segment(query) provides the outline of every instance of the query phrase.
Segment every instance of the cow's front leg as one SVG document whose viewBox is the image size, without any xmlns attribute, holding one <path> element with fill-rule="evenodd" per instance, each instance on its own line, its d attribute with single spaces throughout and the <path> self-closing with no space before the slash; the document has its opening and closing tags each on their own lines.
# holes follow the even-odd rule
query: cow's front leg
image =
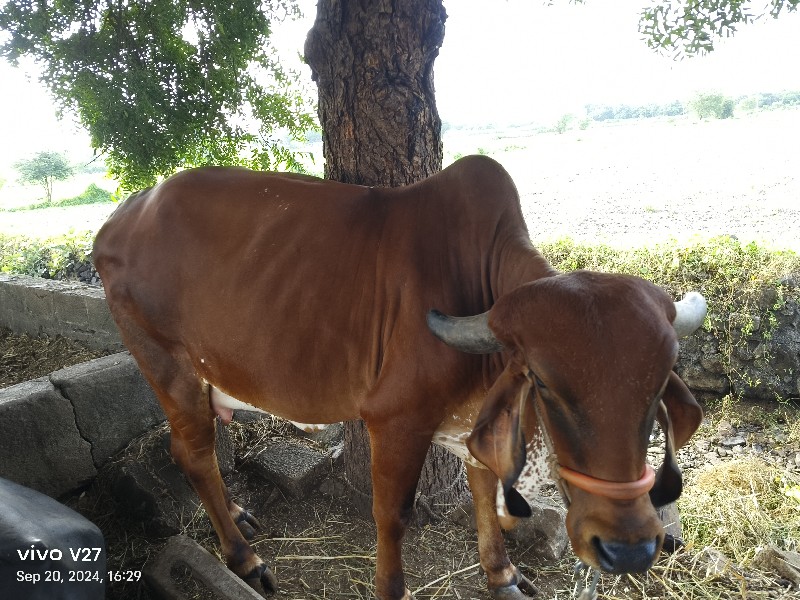
<svg viewBox="0 0 800 600">
<path fill-rule="evenodd" d="M 412 514 L 416 488 L 427 451 L 433 435 L 415 433 L 413 423 L 394 423 L 378 425 L 367 423 L 370 436 L 373 495 L 373 514 L 377 529 L 377 553 L 375 583 L 376 595 L 379 600 L 414 600 L 405 585 L 401 553 L 403 537 Z"/>
<path fill-rule="evenodd" d="M 472 491 L 477 526 L 480 563 L 487 576 L 489 590 L 494 600 L 524 600 L 538 593 L 529 580 L 522 575 L 509 559 L 503 539 L 497 514 L 496 495 L 498 478 L 490 471 L 467 465 L 468 480 Z"/>
</svg>

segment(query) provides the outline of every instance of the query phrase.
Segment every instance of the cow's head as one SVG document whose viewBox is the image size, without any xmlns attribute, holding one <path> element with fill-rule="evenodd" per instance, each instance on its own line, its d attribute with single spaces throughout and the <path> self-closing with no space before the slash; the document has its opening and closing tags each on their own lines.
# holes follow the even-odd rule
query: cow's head
<svg viewBox="0 0 800 600">
<path fill-rule="evenodd" d="M 496 474 L 502 483 L 509 513 L 522 517 L 530 513 L 526 501 L 512 488 L 525 462 L 526 445 L 538 424 L 532 402 L 540 402 L 540 414 L 557 454 L 562 482 L 570 498 L 567 526 L 574 551 L 584 562 L 604 571 L 620 573 L 647 570 L 659 553 L 665 534 L 654 509 L 677 499 L 683 486 L 674 451 L 686 442 L 702 421 L 702 410 L 680 378 L 672 371 L 678 352 L 677 337 L 689 334 L 703 323 L 706 302 L 696 293 L 675 304 L 659 287 L 635 277 L 578 271 L 541 279 L 522 286 L 500 298 L 488 313 L 459 319 L 431 312 L 428 326 L 445 343 L 466 352 L 505 352 L 505 369 L 489 391 L 467 444 L 473 456 Z M 655 475 L 645 461 L 649 438 L 655 418 L 659 420 L 667 440 L 665 460 Z"/>
</svg>

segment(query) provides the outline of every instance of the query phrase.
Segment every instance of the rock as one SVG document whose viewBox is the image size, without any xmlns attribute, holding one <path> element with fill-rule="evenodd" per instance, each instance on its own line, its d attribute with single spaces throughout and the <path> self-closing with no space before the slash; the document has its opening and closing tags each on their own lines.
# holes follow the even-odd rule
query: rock
<svg viewBox="0 0 800 600">
<path fill-rule="evenodd" d="M 91 441 L 93 459 L 98 468 L 102 467 L 114 454 L 125 447 L 129 442 L 165 420 L 165 416 L 152 390 L 143 377 L 131 355 L 124 351 L 53 372 L 50 377 L 53 384 L 73 405 L 75 412 L 75 420 L 83 438 Z"/>
<path fill-rule="evenodd" d="M 184 600 L 195 595 L 190 593 L 193 584 L 203 590 L 203 597 L 215 600 L 257 600 L 262 597 L 206 550 L 190 538 L 182 535 L 171 537 L 161 552 L 145 567 L 144 575 L 148 585 L 157 598 L 164 600 Z M 189 583 L 181 578 L 182 585 L 176 580 L 175 575 L 183 567 L 189 574 Z"/>
<path fill-rule="evenodd" d="M 721 440 L 721 446 L 732 447 L 746 444 L 746 440 L 743 436 L 735 435 L 737 436 L 728 437 Z"/>
<path fill-rule="evenodd" d="M 677 545 L 682 545 L 683 540 L 681 520 L 676 503 L 671 503 L 660 508 L 656 511 L 664 526 L 665 533 L 670 536 L 673 544 L 673 549 Z"/>
<path fill-rule="evenodd" d="M 723 420 L 718 423 L 717 428 L 717 433 L 720 438 L 724 438 L 734 436 L 737 432 L 731 423 L 725 420 Z"/>
<path fill-rule="evenodd" d="M 344 423 L 333 423 L 318 431 L 304 434 L 310 439 L 322 446 L 331 449 L 339 448 L 343 447 L 344 439 Z"/>
<path fill-rule="evenodd" d="M 759 569 L 773 572 L 793 583 L 800 588 L 800 553 L 780 550 L 772 546 L 767 546 L 760 551 L 754 558 L 752 562 L 752 566 Z"/>
<path fill-rule="evenodd" d="M 693 442 L 696 449 L 701 452 L 707 452 L 711 445 L 709 441 L 704 439 L 698 439 Z"/>
<path fill-rule="evenodd" d="M 695 556 L 695 561 L 704 564 L 706 572 L 705 578 L 715 578 L 721 576 L 731 569 L 733 565 L 731 560 L 725 556 L 722 552 L 710 547 L 706 547 Z"/>
<path fill-rule="evenodd" d="M 0 476 L 54 497 L 70 492 L 92 480 L 97 473 L 92 457 L 92 446 L 81 434 L 76 424 L 74 408 L 58 391 L 48 379 L 43 378 L 0 389 Z"/>
<path fill-rule="evenodd" d="M 569 545 L 569 540 L 565 524 L 566 510 L 561 505 L 542 499 L 529 502 L 532 512 L 532 517 L 525 519 L 518 519 L 514 528 L 507 533 L 508 537 L 531 547 L 535 554 L 545 561 L 554 561 L 561 558 Z"/>
<path fill-rule="evenodd" d="M 313 448 L 299 440 L 291 438 L 277 438 L 264 441 L 263 448 L 248 464 L 252 470 L 262 477 L 274 483 L 290 496 L 299 498 L 304 496 L 316 488 L 331 471 L 331 454 Z"/>
</svg>

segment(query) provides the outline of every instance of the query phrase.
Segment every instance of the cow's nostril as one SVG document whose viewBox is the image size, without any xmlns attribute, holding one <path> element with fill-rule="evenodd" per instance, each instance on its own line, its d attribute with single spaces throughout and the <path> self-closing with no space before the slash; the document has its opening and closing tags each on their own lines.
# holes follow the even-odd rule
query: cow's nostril
<svg viewBox="0 0 800 600">
<path fill-rule="evenodd" d="M 631 544 L 605 541 L 595 536 L 592 541 L 600 568 L 605 572 L 617 574 L 643 572 L 649 569 L 656 557 L 658 549 L 658 539 L 644 541 Z"/>
</svg>

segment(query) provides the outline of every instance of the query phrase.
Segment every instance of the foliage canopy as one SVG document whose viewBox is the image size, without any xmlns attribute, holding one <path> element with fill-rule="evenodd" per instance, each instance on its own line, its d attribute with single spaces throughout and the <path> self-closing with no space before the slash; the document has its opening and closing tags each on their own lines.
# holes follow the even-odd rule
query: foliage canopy
<svg viewBox="0 0 800 600">
<path fill-rule="evenodd" d="M 649 47 L 657 50 L 674 52 L 676 56 L 702 54 L 713 51 L 715 40 L 733 35 L 739 26 L 751 23 L 768 15 L 774 18 L 779 17 L 782 13 L 796 10 L 800 0 L 768 0 L 754 8 L 752 0 L 657 0 L 641 12 L 640 31 Z"/>
<path fill-rule="evenodd" d="M 275 132 L 282 130 L 297 139 L 315 123 L 303 94 L 294 85 L 295 75 L 281 67 L 268 43 L 272 23 L 296 15 L 294 0 L 228 0 L 195 0 L 180 2 L 161 0 L 105 2 L 100 0 L 79 0 L 75 2 L 36 2 L 26 0 L 6 3 L 0 10 L 0 28 L 10 34 L 0 48 L 0 55 L 14 63 L 23 55 L 32 56 L 44 68 L 42 77 L 62 109 L 73 109 L 91 136 L 93 148 L 107 154 L 110 171 L 128 190 L 152 185 L 158 176 L 168 174 L 181 167 L 209 164 L 247 164 L 256 168 L 299 168 L 298 158 L 281 145 Z"/>
</svg>

